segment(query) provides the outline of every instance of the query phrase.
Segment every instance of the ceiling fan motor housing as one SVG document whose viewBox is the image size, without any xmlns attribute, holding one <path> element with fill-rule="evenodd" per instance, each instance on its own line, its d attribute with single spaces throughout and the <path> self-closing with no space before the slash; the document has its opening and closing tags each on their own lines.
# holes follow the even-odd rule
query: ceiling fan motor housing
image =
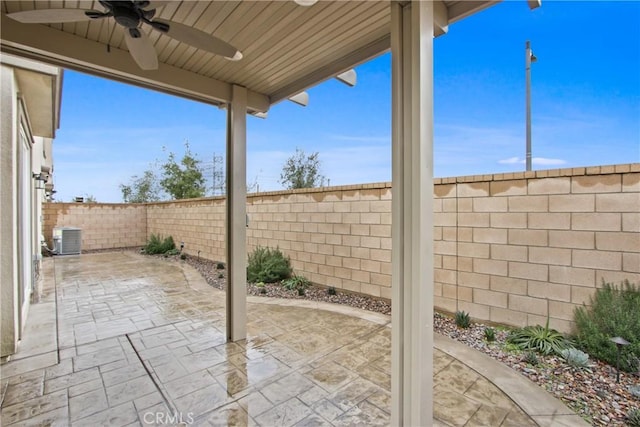
<svg viewBox="0 0 640 427">
<path fill-rule="evenodd" d="M 132 3 L 117 4 L 121 2 L 112 2 L 112 11 L 115 19 L 117 23 L 127 28 L 136 28 L 139 26 L 141 18 L 139 11 L 134 7 Z"/>
</svg>

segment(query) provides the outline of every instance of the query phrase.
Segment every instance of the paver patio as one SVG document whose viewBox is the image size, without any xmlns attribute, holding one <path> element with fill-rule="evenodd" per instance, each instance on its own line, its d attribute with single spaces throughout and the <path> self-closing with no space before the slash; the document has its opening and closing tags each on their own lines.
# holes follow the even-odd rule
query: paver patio
<svg viewBox="0 0 640 427">
<path fill-rule="evenodd" d="M 2 368 L 2 425 L 177 425 L 222 425 L 297 426 L 388 425 L 390 420 L 390 317 L 347 307 L 306 301 L 248 297 L 248 340 L 236 343 L 225 343 L 224 293 L 207 285 L 196 270 L 182 263 L 125 252 L 113 252 L 46 259 L 43 299 L 32 307 L 21 351 Z M 532 384 L 475 351 L 438 336 L 434 353 L 434 409 L 436 425 L 475 426 L 584 425 L 571 411 Z M 501 380 L 509 396 L 493 384 Z M 529 402 L 528 414 L 521 409 L 523 400 Z"/>
</svg>

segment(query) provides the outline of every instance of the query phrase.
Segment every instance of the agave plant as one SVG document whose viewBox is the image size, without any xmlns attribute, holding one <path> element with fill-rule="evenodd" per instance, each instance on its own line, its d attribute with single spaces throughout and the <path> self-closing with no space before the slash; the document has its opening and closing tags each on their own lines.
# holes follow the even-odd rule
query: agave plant
<svg viewBox="0 0 640 427">
<path fill-rule="evenodd" d="M 488 327 L 484 329 L 484 336 L 487 342 L 491 342 L 495 341 L 496 337 L 495 331 L 493 328 L 489 327 Z"/>
<path fill-rule="evenodd" d="M 538 358 L 535 352 L 533 351 L 529 351 L 525 352 L 521 360 L 528 364 L 533 366 L 537 366 L 539 362 Z"/>
<path fill-rule="evenodd" d="M 295 275 L 288 279 L 287 279 L 282 282 L 283 287 L 288 290 L 297 290 L 299 295 L 304 295 L 306 290 L 310 285 L 310 281 L 303 276 L 299 275 Z"/>
<path fill-rule="evenodd" d="M 528 326 L 514 330 L 507 336 L 507 342 L 515 345 L 522 350 L 528 350 L 535 351 L 542 354 L 547 355 L 554 353 L 560 354 L 562 350 L 569 348 L 572 344 L 561 333 L 554 329 L 549 329 L 549 317 L 547 317 L 546 325 L 543 327 L 539 325 L 532 326 Z"/>
<path fill-rule="evenodd" d="M 469 313 L 467 313 L 463 311 L 457 311 L 455 314 L 455 322 L 457 326 L 464 329 L 469 328 L 470 324 L 470 318 Z"/>
<path fill-rule="evenodd" d="M 632 427 L 640 427 L 640 409 L 636 408 L 631 410 L 630 410 L 628 414 L 627 415 L 627 423 Z"/>
<path fill-rule="evenodd" d="M 570 366 L 581 368 L 587 367 L 589 362 L 589 355 L 586 353 L 578 349 L 571 347 L 569 347 L 560 351 L 560 354 Z"/>
</svg>

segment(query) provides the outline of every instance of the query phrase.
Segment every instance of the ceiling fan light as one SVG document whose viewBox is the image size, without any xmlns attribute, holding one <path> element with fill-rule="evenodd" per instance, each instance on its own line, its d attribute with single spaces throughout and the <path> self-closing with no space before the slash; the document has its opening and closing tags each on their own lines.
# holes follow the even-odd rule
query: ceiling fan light
<svg viewBox="0 0 640 427">
<path fill-rule="evenodd" d="M 239 51 L 236 51 L 236 52 L 233 57 L 227 57 L 225 58 L 231 61 L 238 61 L 242 59 L 243 58 L 243 54 Z"/>
<path fill-rule="evenodd" d="M 308 7 L 313 5 L 318 1 L 316 0 L 294 0 L 296 4 L 300 5 L 298 6 Z"/>
</svg>

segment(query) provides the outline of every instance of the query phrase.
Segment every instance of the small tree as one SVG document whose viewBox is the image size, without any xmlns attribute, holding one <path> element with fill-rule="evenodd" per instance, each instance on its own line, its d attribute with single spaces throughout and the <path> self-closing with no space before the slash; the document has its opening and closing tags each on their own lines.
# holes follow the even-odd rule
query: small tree
<svg viewBox="0 0 640 427">
<path fill-rule="evenodd" d="M 163 177 L 160 184 L 165 191 L 174 199 L 196 198 L 205 196 L 206 190 L 205 180 L 200 160 L 199 160 L 191 154 L 188 143 L 185 143 L 185 153 L 179 164 L 176 161 L 174 153 L 170 153 L 167 162 L 162 165 Z"/>
<path fill-rule="evenodd" d="M 319 153 L 316 152 L 307 156 L 303 150 L 296 148 L 296 153 L 289 158 L 287 160 L 283 167 L 280 178 L 280 183 L 284 185 L 287 189 L 294 189 L 319 187 L 324 184 L 325 177 L 320 174 L 320 166 Z"/>
<path fill-rule="evenodd" d="M 131 179 L 129 185 L 120 184 L 120 188 L 122 193 L 124 203 L 141 203 L 159 201 L 160 199 L 160 189 L 156 175 L 152 170 L 146 170 L 141 178 L 134 175 Z"/>
</svg>

